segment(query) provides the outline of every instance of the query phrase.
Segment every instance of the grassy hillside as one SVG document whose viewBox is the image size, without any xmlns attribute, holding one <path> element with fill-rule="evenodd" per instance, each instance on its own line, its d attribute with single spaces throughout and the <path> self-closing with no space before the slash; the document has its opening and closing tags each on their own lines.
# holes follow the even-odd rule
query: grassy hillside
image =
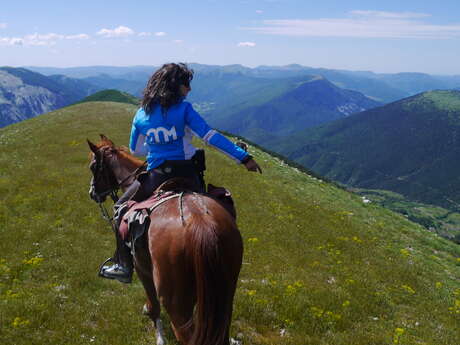
<svg viewBox="0 0 460 345">
<path fill-rule="evenodd" d="M 394 192 L 382 190 L 352 189 L 357 193 L 363 196 L 369 200 L 385 207 L 389 209 L 402 214 L 410 220 L 422 225 L 428 230 L 434 232 L 443 237 L 453 241 L 460 245 L 460 213 L 456 212 L 437 206 L 414 202 L 409 200 L 402 195 Z"/>
<path fill-rule="evenodd" d="M 138 106 L 140 103 L 140 99 L 137 98 L 130 94 L 113 89 L 106 89 L 108 90 L 103 90 L 95 93 L 83 99 L 78 103 L 91 102 L 114 102 L 125 103 L 134 105 Z"/>
<path fill-rule="evenodd" d="M 458 246 L 440 238 L 401 216 L 373 204 L 363 204 L 361 197 L 304 174 L 252 146 L 251 151 L 265 171 L 263 175 L 249 173 L 219 153 L 208 148 L 207 181 L 228 187 L 233 193 L 239 213 L 238 222 L 245 244 L 244 262 L 237 291 L 231 335 L 246 344 L 338 345 L 413 344 L 453 345 L 457 343 L 460 317 L 460 251 Z M 99 133 L 104 133 L 120 144 L 127 144 L 130 124 L 136 106 L 119 103 L 94 102 L 80 104 L 0 129 L 0 295 L 0 337 L 2 345 L 45 344 L 154 344 L 152 325 L 140 312 L 144 301 L 144 292 L 137 278 L 130 286 L 96 277 L 99 264 L 114 251 L 113 235 L 100 217 L 97 205 L 88 198 L 89 160 L 86 139 L 97 140 Z M 173 337 L 167 326 L 169 340 L 174 344 Z"/>
<path fill-rule="evenodd" d="M 396 102 L 298 133 L 276 143 L 271 143 L 272 149 L 329 178 L 351 186 L 362 188 L 391 190 L 402 194 L 412 200 L 433 204 L 458 211 L 460 207 L 460 197 L 458 193 L 460 186 L 460 178 L 458 172 L 460 168 L 460 148 L 458 134 L 460 127 L 460 91 L 428 91 L 427 92 Z"/>
</svg>

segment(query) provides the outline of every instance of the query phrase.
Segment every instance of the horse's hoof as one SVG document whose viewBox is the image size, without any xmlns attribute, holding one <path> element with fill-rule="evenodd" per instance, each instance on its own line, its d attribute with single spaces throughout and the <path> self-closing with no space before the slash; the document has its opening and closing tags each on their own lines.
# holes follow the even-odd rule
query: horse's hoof
<svg viewBox="0 0 460 345">
<path fill-rule="evenodd" d="M 144 304 L 142 310 L 142 314 L 148 316 L 150 314 L 147 304 Z"/>
</svg>

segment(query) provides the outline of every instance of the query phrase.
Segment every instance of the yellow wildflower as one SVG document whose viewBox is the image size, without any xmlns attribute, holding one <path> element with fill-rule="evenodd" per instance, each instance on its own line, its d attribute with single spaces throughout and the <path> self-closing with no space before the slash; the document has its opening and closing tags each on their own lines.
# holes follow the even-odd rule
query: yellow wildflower
<svg viewBox="0 0 460 345">
<path fill-rule="evenodd" d="M 409 250 L 405 249 L 401 249 L 400 251 L 401 255 L 406 256 L 410 256 L 410 254 Z"/>
<path fill-rule="evenodd" d="M 28 260 L 23 260 L 23 263 L 29 265 L 34 266 L 39 264 L 45 259 L 41 257 L 33 257 Z"/>
<path fill-rule="evenodd" d="M 19 318 L 21 317 L 17 317 L 13 320 L 12 325 L 15 329 L 16 328 L 23 326 L 26 326 L 30 324 L 30 321 L 25 319 Z"/>
<path fill-rule="evenodd" d="M 415 294 L 415 290 L 411 287 L 407 285 L 402 285 L 401 288 L 403 289 L 407 292 L 411 294 Z"/>
<path fill-rule="evenodd" d="M 323 315 L 324 311 L 323 309 L 322 309 L 314 306 L 310 308 L 310 310 L 315 317 L 319 318 Z"/>
<path fill-rule="evenodd" d="M 395 344 L 399 344 L 400 337 L 403 335 L 405 330 L 402 328 L 396 328 L 394 334 L 393 339 L 393 343 Z"/>
</svg>

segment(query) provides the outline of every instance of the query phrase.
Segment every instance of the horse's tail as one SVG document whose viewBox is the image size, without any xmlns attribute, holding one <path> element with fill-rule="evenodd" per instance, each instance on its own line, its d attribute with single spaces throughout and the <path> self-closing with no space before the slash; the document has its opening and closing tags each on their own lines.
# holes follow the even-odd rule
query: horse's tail
<svg viewBox="0 0 460 345">
<path fill-rule="evenodd" d="M 228 344 L 228 332 L 231 321 L 234 295 L 241 265 L 242 253 L 241 235 L 234 224 L 231 230 L 222 232 L 214 220 L 207 221 L 203 219 L 195 225 L 192 234 L 192 242 L 189 248 L 192 250 L 197 301 L 195 310 L 193 335 L 189 344 L 198 345 L 219 345 Z M 231 224 L 228 221 L 224 223 Z"/>
</svg>

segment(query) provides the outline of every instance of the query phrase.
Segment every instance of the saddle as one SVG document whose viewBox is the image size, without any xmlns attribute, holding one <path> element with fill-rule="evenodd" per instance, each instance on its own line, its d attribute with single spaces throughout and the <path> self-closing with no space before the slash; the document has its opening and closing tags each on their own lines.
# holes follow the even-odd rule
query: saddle
<svg viewBox="0 0 460 345">
<path fill-rule="evenodd" d="M 119 227 L 119 233 L 122 240 L 133 243 L 145 233 L 149 226 L 150 222 L 150 214 L 159 206 L 165 202 L 172 199 L 177 198 L 181 199 L 185 193 L 196 193 L 196 186 L 193 182 L 186 178 L 173 178 L 166 181 L 158 187 L 150 197 L 144 201 L 138 202 L 131 200 L 121 206 L 117 211 L 118 215 L 122 215 Z M 229 191 L 223 187 L 217 187 L 208 183 L 208 192 L 204 194 L 216 200 L 236 219 L 236 213 L 233 200 Z M 131 245 L 132 250 L 135 248 Z"/>
</svg>

